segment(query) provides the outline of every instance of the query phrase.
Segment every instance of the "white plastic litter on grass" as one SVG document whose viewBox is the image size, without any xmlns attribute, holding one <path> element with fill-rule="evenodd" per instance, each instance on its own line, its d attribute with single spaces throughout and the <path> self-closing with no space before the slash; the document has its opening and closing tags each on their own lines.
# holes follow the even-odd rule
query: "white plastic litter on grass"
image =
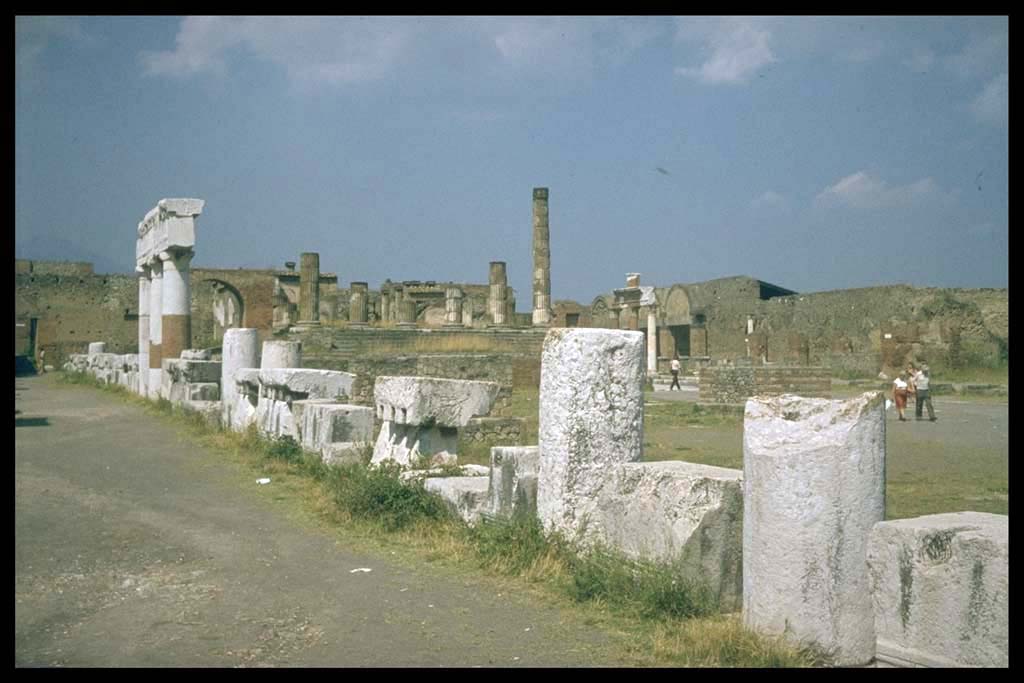
<svg viewBox="0 0 1024 683">
<path fill-rule="evenodd" d="M 370 568 L 357 568 L 349 571 L 351 572 L 349 573 L 368 573 L 372 571 L 372 569 Z"/>
<path fill-rule="evenodd" d="M 256 481 L 257 484 L 261 485 L 265 485 L 270 483 L 272 479 L 268 478 L 261 478 Z"/>
</svg>

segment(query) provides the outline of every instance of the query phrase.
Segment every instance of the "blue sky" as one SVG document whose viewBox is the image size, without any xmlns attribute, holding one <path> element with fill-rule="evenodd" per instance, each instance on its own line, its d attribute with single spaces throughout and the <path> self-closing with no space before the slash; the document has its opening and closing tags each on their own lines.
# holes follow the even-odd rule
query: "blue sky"
<svg viewBox="0 0 1024 683">
<path fill-rule="evenodd" d="M 136 224 L 161 197 L 188 196 L 207 200 L 198 224 L 196 267 L 278 267 L 305 251 L 319 251 L 322 270 L 339 274 L 340 282 L 427 279 L 486 283 L 489 260 L 504 260 L 522 312 L 530 308 L 532 187 L 549 186 L 553 298 L 583 301 L 623 284 L 625 272 L 641 272 L 643 284 L 667 285 L 744 274 L 804 292 L 897 283 L 962 287 L 1008 287 L 1008 20 L 1004 17 L 580 17 L 17 17 L 16 26 L 15 141 L 16 253 L 20 258 L 94 260 L 98 272 L 131 272 Z"/>
</svg>

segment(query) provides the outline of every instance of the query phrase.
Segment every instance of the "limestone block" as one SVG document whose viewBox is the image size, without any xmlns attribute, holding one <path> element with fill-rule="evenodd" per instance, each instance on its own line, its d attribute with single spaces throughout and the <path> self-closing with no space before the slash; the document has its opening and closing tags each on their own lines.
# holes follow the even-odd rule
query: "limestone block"
<svg viewBox="0 0 1024 683">
<path fill-rule="evenodd" d="M 488 482 L 486 478 L 479 476 L 467 477 L 436 477 L 424 479 L 424 486 L 426 490 L 440 495 L 459 516 L 470 525 L 478 522 L 482 512 L 486 509 L 488 494 Z"/>
<path fill-rule="evenodd" d="M 327 446 L 338 444 L 337 449 L 356 448 L 373 441 L 374 414 L 372 408 L 331 402 L 323 399 L 293 401 L 291 408 L 298 428 L 300 444 L 306 449 L 322 453 Z"/>
<path fill-rule="evenodd" d="M 404 482 L 414 481 L 444 475 L 451 471 L 451 468 L 432 467 L 430 468 L 405 470 L 399 474 L 399 479 Z M 456 473 L 451 476 L 474 477 L 485 477 L 489 476 L 490 468 L 480 465 L 472 464 L 468 464 L 459 467 Z"/>
<path fill-rule="evenodd" d="M 393 461 L 404 466 L 419 466 L 426 462 L 433 466 L 454 465 L 457 461 L 457 430 L 452 427 L 407 425 L 385 420 L 382 425 L 375 444 L 371 461 L 374 465 L 384 461 Z"/>
<path fill-rule="evenodd" d="M 100 354 L 105 353 L 106 346 L 106 342 L 91 342 L 88 346 L 88 355 Z"/>
<path fill-rule="evenodd" d="M 531 517 L 536 516 L 537 475 L 539 462 L 539 449 L 536 445 L 523 447 L 491 447 L 487 513 L 496 517 L 511 517 L 521 515 Z"/>
<path fill-rule="evenodd" d="M 1008 516 L 974 512 L 958 512 L 882 522 L 875 525 L 870 535 L 867 556 L 879 661 L 897 665 L 939 667 L 964 666 L 1007 667 L 1009 663 Z"/>
<path fill-rule="evenodd" d="M 219 383 L 221 379 L 222 363 L 215 361 L 206 361 L 182 359 L 163 359 L 162 364 L 164 382 L 181 383 Z"/>
<path fill-rule="evenodd" d="M 300 399 L 308 398 L 335 399 L 350 396 L 356 376 L 352 373 L 314 369 L 290 368 L 263 369 L 259 373 L 262 395 L 277 393 Z"/>
<path fill-rule="evenodd" d="M 217 428 L 221 425 L 220 401 L 190 400 L 184 400 L 179 404 L 185 411 L 199 413 L 210 427 Z"/>
<path fill-rule="evenodd" d="M 88 371 L 89 365 L 89 358 L 87 354 L 70 354 L 63 367 L 64 370 L 74 372 L 84 372 Z"/>
<path fill-rule="evenodd" d="M 740 609 L 742 598 L 743 471 L 677 461 L 630 463 L 612 468 L 607 484 L 599 491 L 597 504 L 587 529 L 587 533 L 631 557 L 675 564 L 684 576 L 703 581 L 719 595 L 723 609 L 729 611 Z"/>
<path fill-rule="evenodd" d="M 301 364 L 301 342 L 295 341 L 272 341 L 263 342 L 261 357 L 261 369 L 289 368 L 299 368 Z"/>
<path fill-rule="evenodd" d="M 790 395 L 751 398 L 746 402 L 744 430 L 743 612 L 745 624 L 756 630 L 788 636 L 794 640 L 814 642 L 835 654 L 838 665 L 864 665 L 873 658 L 875 646 L 874 621 L 866 563 L 867 540 L 872 527 L 885 518 L 885 431 L 884 396 L 877 391 L 847 400 L 806 398 Z"/>
<path fill-rule="evenodd" d="M 212 359 L 212 351 L 208 349 L 186 349 L 181 351 L 180 359 L 193 360 L 208 361 Z"/>
<path fill-rule="evenodd" d="M 232 429 L 238 431 L 243 431 L 255 422 L 258 403 L 259 389 L 259 369 L 253 368 L 240 368 L 234 372 L 235 396 L 231 410 L 229 424 Z"/>
<path fill-rule="evenodd" d="M 643 333 L 592 328 L 555 328 L 547 332 L 542 351 L 539 419 L 539 462 L 537 492 L 538 514 L 544 526 L 575 536 L 593 513 L 597 495 L 613 465 L 640 460 L 642 455 L 644 355 Z"/>
<path fill-rule="evenodd" d="M 394 422 L 400 425 L 429 425 L 434 424 L 446 427 L 464 427 L 471 417 L 487 415 L 496 399 L 501 386 L 493 382 L 412 377 L 377 376 L 374 387 L 374 399 L 380 419 Z"/>
</svg>

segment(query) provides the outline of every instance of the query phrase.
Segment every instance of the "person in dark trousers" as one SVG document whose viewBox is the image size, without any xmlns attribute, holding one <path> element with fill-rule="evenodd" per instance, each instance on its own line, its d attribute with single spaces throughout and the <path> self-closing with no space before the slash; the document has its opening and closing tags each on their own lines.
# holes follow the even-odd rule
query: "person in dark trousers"
<svg viewBox="0 0 1024 683">
<path fill-rule="evenodd" d="M 927 364 L 923 364 L 920 369 L 916 372 L 914 384 L 916 388 L 915 399 L 915 412 L 916 420 L 923 420 L 922 412 L 926 405 L 930 421 L 936 421 L 937 419 L 935 415 L 930 394 L 930 371 Z"/>
<path fill-rule="evenodd" d="M 671 372 L 673 379 L 670 387 L 670 391 L 674 388 L 681 391 L 681 387 L 679 381 L 680 363 L 677 357 L 671 361 Z"/>
</svg>

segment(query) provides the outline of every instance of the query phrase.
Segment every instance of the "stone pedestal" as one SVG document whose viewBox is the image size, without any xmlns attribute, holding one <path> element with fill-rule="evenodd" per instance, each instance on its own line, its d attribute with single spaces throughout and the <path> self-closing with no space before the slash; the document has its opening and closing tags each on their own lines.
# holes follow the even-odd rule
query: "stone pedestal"
<svg viewBox="0 0 1024 683">
<path fill-rule="evenodd" d="M 232 412 L 238 401 L 238 393 L 234 374 L 239 370 L 245 368 L 258 368 L 260 364 L 260 350 L 258 330 L 250 328 L 232 328 L 225 331 L 222 343 L 222 366 L 221 382 L 222 424 L 229 426 L 233 424 Z"/>
<path fill-rule="evenodd" d="M 883 394 L 874 391 L 848 400 L 813 399 L 790 395 L 750 398 L 746 404 L 744 427 L 743 620 L 751 628 L 771 634 L 784 634 L 798 642 L 813 642 L 834 653 L 839 666 L 868 664 L 875 654 L 875 630 L 866 558 L 868 537 L 873 526 L 885 518 L 885 419 Z"/>
<path fill-rule="evenodd" d="M 301 368 L 301 342 L 295 341 L 264 341 L 262 348 L 260 369 Z"/>
<path fill-rule="evenodd" d="M 643 335 L 639 333 L 585 328 L 554 328 L 547 333 L 542 350 L 539 416 L 539 468 L 537 498 L 538 514 L 544 526 L 574 537 L 581 533 L 588 517 L 592 517 L 598 494 L 612 466 L 641 460 L 643 423 Z"/>
</svg>

